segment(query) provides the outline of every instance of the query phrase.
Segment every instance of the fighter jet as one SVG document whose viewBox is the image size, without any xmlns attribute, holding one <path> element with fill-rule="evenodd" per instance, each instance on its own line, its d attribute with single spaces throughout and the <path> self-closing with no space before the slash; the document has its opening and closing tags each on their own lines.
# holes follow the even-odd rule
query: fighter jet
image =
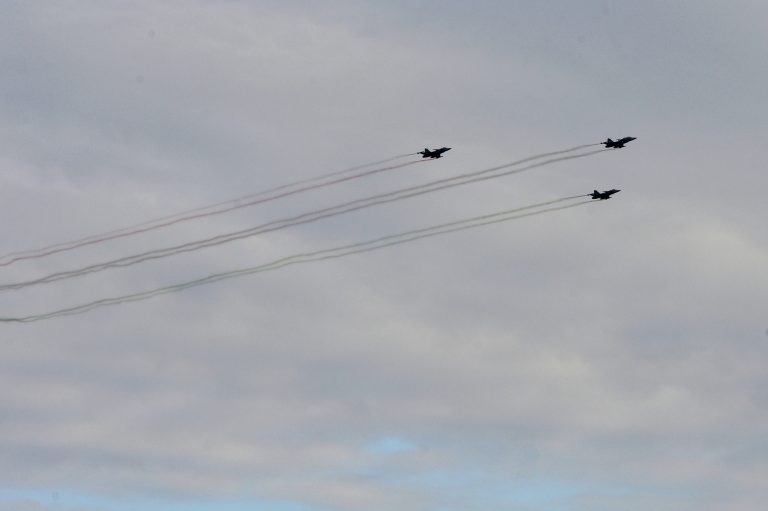
<svg viewBox="0 0 768 511">
<path fill-rule="evenodd" d="M 625 137 L 614 141 L 609 137 L 605 142 L 601 143 L 607 147 L 605 148 L 624 148 L 625 144 L 630 142 L 636 139 L 636 137 Z"/>
<path fill-rule="evenodd" d="M 452 148 L 443 147 L 438 149 L 432 150 L 425 148 L 424 151 L 417 153 L 423 155 L 423 158 L 431 158 L 435 159 L 437 158 L 441 158 L 443 153 L 448 151 Z"/>
<path fill-rule="evenodd" d="M 599 199 L 600 200 L 606 200 L 610 198 L 613 194 L 617 193 L 622 190 L 614 189 L 610 189 L 612 190 L 608 190 L 601 192 L 595 190 L 590 195 L 593 200 Z"/>
</svg>

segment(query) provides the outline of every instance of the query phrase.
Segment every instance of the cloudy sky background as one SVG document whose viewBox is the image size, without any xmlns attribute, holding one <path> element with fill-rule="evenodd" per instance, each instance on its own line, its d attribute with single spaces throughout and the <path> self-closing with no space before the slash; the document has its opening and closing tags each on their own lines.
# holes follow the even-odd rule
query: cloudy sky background
<svg viewBox="0 0 768 511">
<path fill-rule="evenodd" d="M 197 252 L 0 295 L 0 317 L 33 314 L 266 262 L 281 257 L 600 189 L 622 188 L 614 200 L 333 260 L 297 266 L 76 316 L 0 328 L 0 511 L 76 511 L 170 510 L 383 511 L 521 511 L 762 510 L 768 496 L 768 235 L 764 146 L 768 136 L 767 5 L 756 1 L 481 1 L 27 2 L 9 0 L 0 5 L 0 204 L 3 253 L 61 242 L 430 146 L 453 146 L 446 158 L 157 232 L 2 268 L 2 284 L 233 230 L 328 205 L 612 137 L 637 136 L 627 148 L 385 205 Z"/>
</svg>

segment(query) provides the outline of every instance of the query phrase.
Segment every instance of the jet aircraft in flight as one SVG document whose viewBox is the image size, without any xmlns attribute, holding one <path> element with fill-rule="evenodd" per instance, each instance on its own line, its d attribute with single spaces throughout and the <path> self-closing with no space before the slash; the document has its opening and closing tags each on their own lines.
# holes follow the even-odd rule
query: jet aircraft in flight
<svg viewBox="0 0 768 511">
<path fill-rule="evenodd" d="M 442 154 L 452 149 L 447 147 L 442 147 L 442 148 L 431 150 L 427 148 L 416 154 L 421 154 L 423 158 L 432 158 L 434 159 L 442 157 Z"/>
<path fill-rule="evenodd" d="M 601 192 L 597 191 L 599 190 L 594 190 L 592 194 L 590 194 L 591 198 L 593 199 L 606 200 L 610 198 L 613 194 L 617 193 L 622 190 L 612 189 Z"/>
<path fill-rule="evenodd" d="M 614 141 L 609 137 L 605 142 L 601 143 L 607 147 L 605 148 L 624 148 L 625 144 L 630 142 L 636 139 L 636 137 L 625 137 Z"/>
</svg>

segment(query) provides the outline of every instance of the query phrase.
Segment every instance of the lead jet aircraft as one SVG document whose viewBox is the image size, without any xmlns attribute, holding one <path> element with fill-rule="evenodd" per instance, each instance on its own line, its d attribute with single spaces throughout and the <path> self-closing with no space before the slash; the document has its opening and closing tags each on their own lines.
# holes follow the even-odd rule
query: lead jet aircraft
<svg viewBox="0 0 768 511">
<path fill-rule="evenodd" d="M 425 148 L 424 151 L 417 153 L 423 155 L 423 158 L 432 158 L 434 159 L 442 157 L 443 153 L 448 151 L 452 148 L 443 147 L 438 149 L 432 150 Z"/>
<path fill-rule="evenodd" d="M 636 139 L 636 137 L 625 137 L 614 141 L 609 137 L 605 142 L 601 143 L 607 147 L 605 148 L 624 148 L 625 144 L 630 142 Z"/>
<path fill-rule="evenodd" d="M 613 194 L 617 193 L 622 190 L 612 189 L 601 192 L 597 191 L 599 190 L 594 190 L 592 194 L 590 195 L 593 200 L 599 199 L 600 200 L 606 200 L 610 198 Z"/>
</svg>

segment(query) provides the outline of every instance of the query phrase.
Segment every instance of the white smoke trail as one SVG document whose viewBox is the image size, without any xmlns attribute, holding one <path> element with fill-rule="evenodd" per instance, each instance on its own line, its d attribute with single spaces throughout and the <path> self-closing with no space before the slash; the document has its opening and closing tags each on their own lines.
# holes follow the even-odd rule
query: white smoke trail
<svg viewBox="0 0 768 511">
<path fill-rule="evenodd" d="M 97 308 L 148 299 L 160 295 L 179 292 L 189 288 L 205 285 L 220 281 L 258 273 L 280 269 L 287 266 L 344 257 L 349 255 L 377 250 L 426 238 L 527 217 L 576 207 L 595 202 L 591 200 L 581 201 L 576 203 L 533 211 L 527 211 L 538 208 L 583 197 L 585 195 L 577 195 L 457 221 L 380 237 L 374 239 L 332 248 L 297 254 L 281 258 L 268 263 L 248 268 L 211 275 L 191 281 L 138 293 L 97 300 L 76 306 L 41 314 L 19 317 L 0 318 L 0 322 L 11 323 L 28 323 L 63 316 L 81 314 Z"/>
<path fill-rule="evenodd" d="M 335 176 L 375 164 L 367 164 L 286 185 L 215 204 L 135 225 L 131 227 L 119 229 L 69 242 L 59 244 L 31 251 L 8 254 L 0 259 L 0 266 L 8 266 L 19 261 L 40 258 L 90 245 L 147 232 L 191 220 L 217 215 L 296 194 L 387 171 L 400 168 L 422 162 L 427 160 L 418 160 L 366 171 L 349 176 L 341 177 L 327 181 L 327 178 Z M 396 158 L 391 158 L 378 163 L 392 160 Z M 315 183 L 325 178 L 325 182 Z M 295 187 L 302 184 L 306 185 L 299 188 Z M 274 193 L 283 190 L 280 194 Z M 212 209 L 218 206 L 223 206 L 216 209 Z"/>
</svg>

